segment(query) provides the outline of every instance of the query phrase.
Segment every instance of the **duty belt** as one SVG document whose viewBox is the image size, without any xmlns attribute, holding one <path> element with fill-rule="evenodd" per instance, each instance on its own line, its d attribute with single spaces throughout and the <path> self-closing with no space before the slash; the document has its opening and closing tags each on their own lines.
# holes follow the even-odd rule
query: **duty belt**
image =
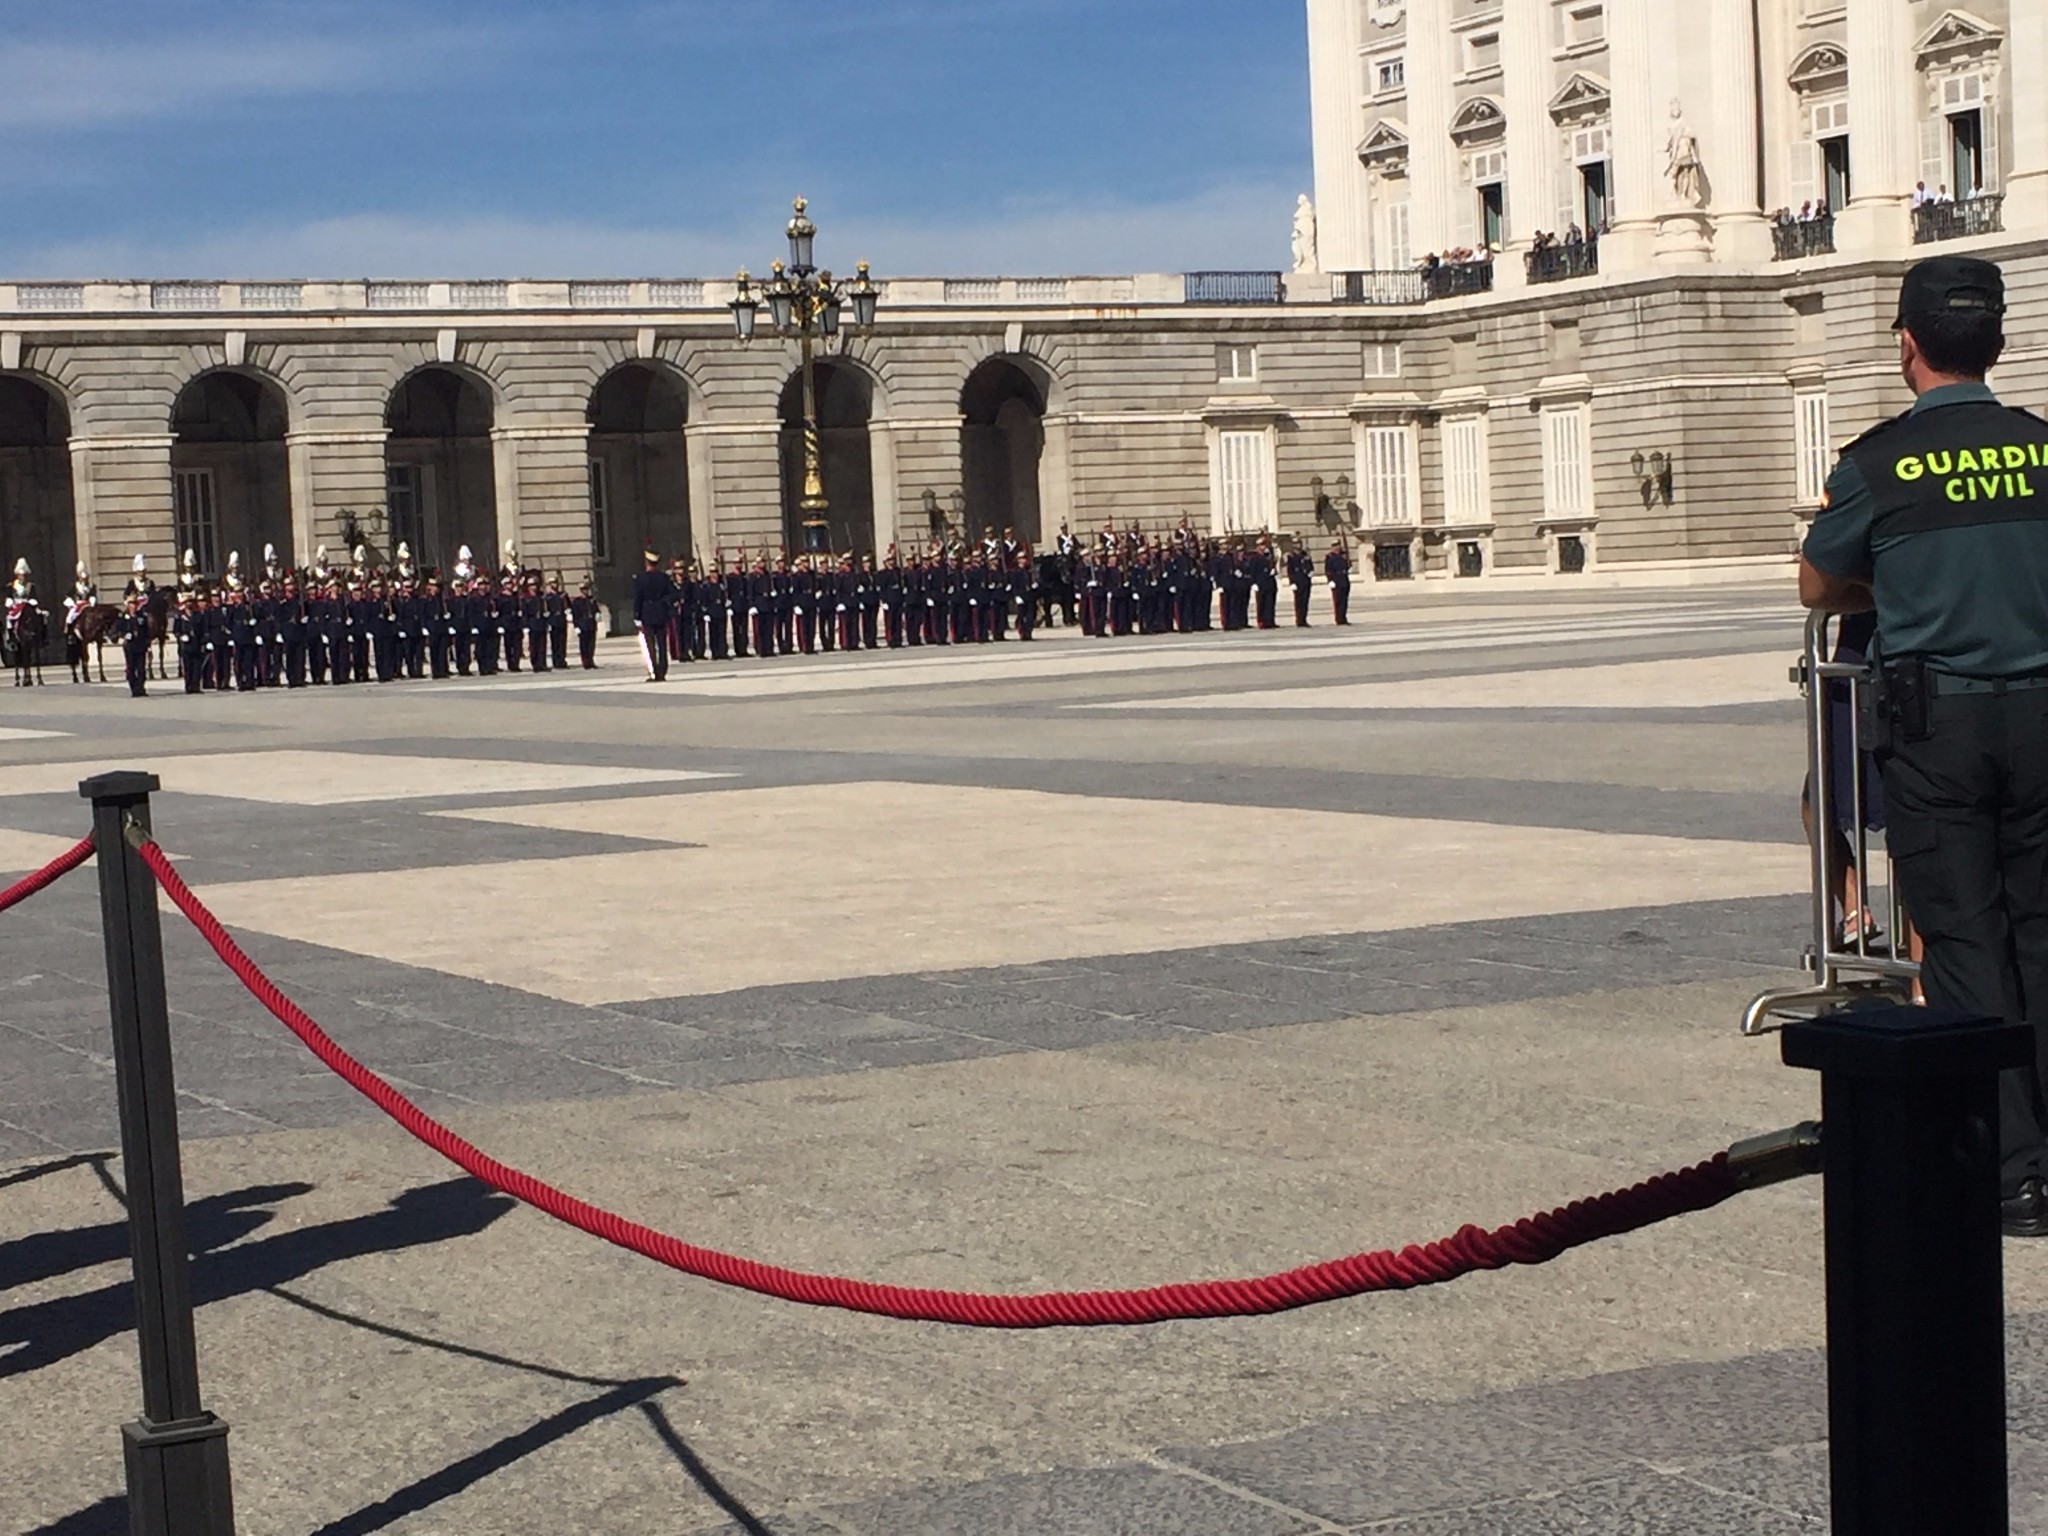
<svg viewBox="0 0 2048 1536">
<path fill-rule="evenodd" d="M 2030 674 L 2007 677 L 1980 677 L 1946 673 L 1930 668 L 1927 675 L 1934 696 L 1977 695 L 2001 695 L 2011 692 L 2048 688 L 2048 674 Z"/>
</svg>

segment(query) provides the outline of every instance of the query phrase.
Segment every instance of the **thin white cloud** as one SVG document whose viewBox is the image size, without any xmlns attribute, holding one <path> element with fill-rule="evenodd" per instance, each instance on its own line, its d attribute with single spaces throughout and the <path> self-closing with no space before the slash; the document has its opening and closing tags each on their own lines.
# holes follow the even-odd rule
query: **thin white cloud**
<svg viewBox="0 0 2048 1536">
<path fill-rule="evenodd" d="M 363 39 L 312 34 L 128 39 L 90 43 L 16 41 L 0 43 L 0 127 L 43 130 L 72 129 L 171 117 L 240 100 L 288 98 L 397 87 L 452 58 L 489 45 L 488 36 L 422 30 Z"/>
<path fill-rule="evenodd" d="M 746 266 L 763 269 L 780 249 L 779 225 L 671 229 L 496 217 L 435 218 L 414 214 L 361 214 L 274 228 L 251 227 L 164 246 L 121 240 L 66 243 L 20 252 L 4 262 L 14 275 L 38 277 L 210 277 L 223 278 L 715 276 Z M 866 258 L 880 275 L 1064 275 L 1275 267 L 1284 263 L 1295 187 L 1234 186 L 1212 189 L 1181 200 L 1011 206 L 977 220 L 867 218 L 814 198 L 813 211 L 821 222 L 820 259 L 844 271 Z"/>
</svg>

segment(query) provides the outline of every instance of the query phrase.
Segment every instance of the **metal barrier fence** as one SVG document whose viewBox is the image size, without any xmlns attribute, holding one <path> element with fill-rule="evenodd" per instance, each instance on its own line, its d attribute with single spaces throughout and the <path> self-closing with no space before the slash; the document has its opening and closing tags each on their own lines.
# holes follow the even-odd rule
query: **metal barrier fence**
<svg viewBox="0 0 2048 1536">
<path fill-rule="evenodd" d="M 1818 612 L 1807 619 L 1803 655 L 1790 676 L 1805 698 L 1812 882 L 1810 938 L 1801 964 L 1814 978 L 1813 986 L 1765 991 L 1748 1004 L 1741 1023 L 1744 1035 L 1768 1034 L 1788 1020 L 1814 1017 L 1860 1002 L 1908 1002 L 1920 967 L 1903 953 L 1910 928 L 1887 847 L 1881 886 L 1872 882 L 1871 766 L 1865 745 L 1864 708 L 1873 677 L 1870 662 L 1832 660 L 1840 621 Z M 1834 864 L 1831 831 L 1839 825 L 1853 852 L 1858 922 L 1837 928 L 1834 906 L 1846 872 Z M 1877 890 L 1882 890 L 1887 917 L 1882 943 L 1872 934 L 1869 919 Z M 1838 788 L 1845 780 L 1850 804 L 1838 807 Z"/>
</svg>

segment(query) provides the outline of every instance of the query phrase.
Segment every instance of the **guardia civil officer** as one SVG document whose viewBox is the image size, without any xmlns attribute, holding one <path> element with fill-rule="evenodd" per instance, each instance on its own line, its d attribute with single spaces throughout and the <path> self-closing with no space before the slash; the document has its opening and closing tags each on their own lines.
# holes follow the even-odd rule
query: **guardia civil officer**
<svg viewBox="0 0 2048 1536">
<path fill-rule="evenodd" d="M 2000 1098 L 2003 1220 L 2009 1235 L 2048 1237 L 2048 1136 L 2041 1081 L 2048 1052 L 2048 579 L 2048 422 L 2000 404 L 1983 381 L 2003 349 L 2004 287 L 1999 267 L 1977 258 L 1936 257 L 1914 265 L 1903 280 L 1896 323 L 1902 376 L 1917 398 L 1911 409 L 1847 445 L 1805 546 L 1799 588 L 1807 606 L 1844 613 L 1875 608 L 1885 687 L 1878 745 L 1892 850 L 1907 910 L 1925 941 L 1924 990 L 1933 1007 L 2032 1024 L 2037 1062 L 2002 1076 Z"/>
</svg>

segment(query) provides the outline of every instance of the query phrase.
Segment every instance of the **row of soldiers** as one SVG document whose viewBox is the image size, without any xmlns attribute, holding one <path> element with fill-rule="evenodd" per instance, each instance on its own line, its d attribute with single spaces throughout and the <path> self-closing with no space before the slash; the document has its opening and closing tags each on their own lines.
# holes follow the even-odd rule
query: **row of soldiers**
<svg viewBox="0 0 2048 1536">
<path fill-rule="evenodd" d="M 1037 563 L 1027 549 L 984 548 L 901 557 L 892 545 L 879 565 L 871 555 L 789 557 L 785 553 L 727 560 L 723 551 L 707 566 L 679 556 L 664 568 L 658 553 L 650 549 L 632 591 L 632 617 L 650 680 L 665 680 L 670 662 L 917 646 L 1032 639 L 1042 617 L 1042 586 Z"/>
<path fill-rule="evenodd" d="M 560 577 L 511 568 L 495 575 L 470 565 L 466 551 L 454 574 L 444 579 L 438 570 L 357 568 L 345 574 L 286 571 L 257 581 L 180 582 L 169 618 L 185 692 L 316 686 L 520 672 L 523 663 L 536 673 L 568 667 L 571 631 L 581 667 L 593 669 L 601 612 L 587 580 L 569 595 Z M 130 691 L 144 691 L 132 645 L 137 634 L 148 634 L 153 591 L 130 585 L 119 635 L 129 659 Z"/>
</svg>

